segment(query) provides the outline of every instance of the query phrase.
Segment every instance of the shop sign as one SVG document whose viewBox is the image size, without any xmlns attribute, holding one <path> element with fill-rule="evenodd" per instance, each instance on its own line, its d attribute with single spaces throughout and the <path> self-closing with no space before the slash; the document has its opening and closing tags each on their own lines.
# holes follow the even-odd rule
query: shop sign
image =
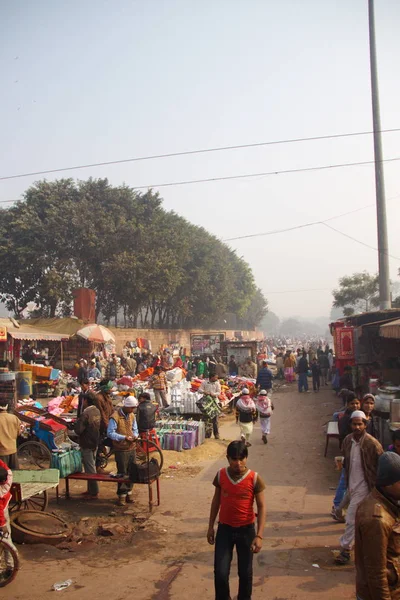
<svg viewBox="0 0 400 600">
<path fill-rule="evenodd" d="M 7 328 L 5 327 L 0 327 L 0 341 L 7 341 Z"/>
</svg>

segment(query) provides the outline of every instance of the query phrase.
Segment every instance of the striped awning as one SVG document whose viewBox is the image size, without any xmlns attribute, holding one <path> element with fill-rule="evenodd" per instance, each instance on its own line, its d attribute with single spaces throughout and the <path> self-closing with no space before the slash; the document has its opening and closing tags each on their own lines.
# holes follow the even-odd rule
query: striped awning
<svg viewBox="0 0 400 600">
<path fill-rule="evenodd" d="M 52 332 L 47 332 L 43 330 L 25 325 L 22 325 L 20 329 L 8 330 L 9 335 L 14 339 L 20 340 L 33 341 L 59 341 L 68 340 L 69 336 L 65 334 L 60 334 Z"/>
<path fill-rule="evenodd" d="M 400 339 L 400 319 L 396 319 L 381 326 L 380 325 L 379 334 L 382 337 L 396 339 Z"/>
</svg>

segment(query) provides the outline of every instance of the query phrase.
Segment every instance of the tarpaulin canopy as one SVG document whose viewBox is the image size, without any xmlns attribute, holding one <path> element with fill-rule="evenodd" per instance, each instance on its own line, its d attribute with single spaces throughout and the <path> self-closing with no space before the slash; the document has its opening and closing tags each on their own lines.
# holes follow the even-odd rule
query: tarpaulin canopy
<svg viewBox="0 0 400 600">
<path fill-rule="evenodd" d="M 38 329 L 41 329 L 47 332 L 53 332 L 57 334 L 63 334 L 65 338 L 74 336 L 80 328 L 81 329 L 85 325 L 83 321 L 73 317 L 59 318 L 56 317 L 52 318 L 40 318 L 21 320 L 20 323 L 21 329 L 27 325 L 32 326 Z"/>
<path fill-rule="evenodd" d="M 400 319 L 396 319 L 381 326 L 379 331 L 379 335 L 382 337 L 396 339 L 400 339 Z"/>
</svg>

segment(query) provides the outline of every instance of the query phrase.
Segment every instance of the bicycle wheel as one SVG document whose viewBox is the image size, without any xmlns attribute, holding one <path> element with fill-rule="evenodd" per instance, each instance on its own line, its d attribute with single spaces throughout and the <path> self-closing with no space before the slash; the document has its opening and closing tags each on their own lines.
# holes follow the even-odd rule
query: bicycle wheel
<svg viewBox="0 0 400 600">
<path fill-rule="evenodd" d="M 19 562 L 18 555 L 16 551 L 4 538 L 0 538 L 0 587 L 3 587 L 7 585 L 12 582 L 16 575 L 19 568 Z"/>
<path fill-rule="evenodd" d="M 140 464 L 145 464 L 147 461 L 147 457 L 151 460 L 154 458 L 157 462 L 159 467 L 160 475 L 162 470 L 164 459 L 162 451 L 160 447 L 155 443 L 149 440 L 138 439 L 136 446 L 136 462 Z M 146 449 L 146 443 L 148 447 L 148 456 Z"/>
<path fill-rule="evenodd" d="M 11 500 L 9 504 L 9 510 L 10 514 L 21 510 L 25 510 L 46 511 L 48 504 L 48 493 L 45 489 L 44 491 L 29 498 L 20 502 Z"/>
<path fill-rule="evenodd" d="M 27 441 L 17 448 L 17 453 L 19 465 L 19 469 L 24 470 L 30 470 L 49 469 L 51 466 L 51 452 L 44 444 L 34 441 Z"/>
</svg>

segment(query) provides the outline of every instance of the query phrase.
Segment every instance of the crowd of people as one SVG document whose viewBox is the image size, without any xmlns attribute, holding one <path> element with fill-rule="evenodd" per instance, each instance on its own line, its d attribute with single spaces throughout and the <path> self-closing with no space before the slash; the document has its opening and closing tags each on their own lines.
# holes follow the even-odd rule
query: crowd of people
<svg viewBox="0 0 400 600">
<path fill-rule="evenodd" d="M 357 600 L 393 600 L 400 597 L 400 581 L 398 577 L 398 566 L 400 559 L 397 528 L 400 516 L 400 429 L 393 432 L 393 443 L 388 447 L 386 453 L 377 438 L 378 430 L 374 413 L 375 401 L 373 394 L 367 393 L 360 399 L 352 389 L 344 388 L 338 394 L 344 404 L 342 409 L 333 414 L 333 419 L 338 421 L 339 437 L 343 458 L 341 465 L 341 472 L 332 507 L 331 516 L 335 521 L 346 524 L 340 539 L 340 547 L 334 562 L 340 566 L 347 565 L 351 559 L 351 553 L 354 548 L 356 574 Z"/>
<path fill-rule="evenodd" d="M 176 367 L 184 367 L 188 381 L 196 377 L 202 381 L 198 391 L 214 403 L 215 413 L 210 412 L 214 437 L 219 439 L 218 408 L 222 382 L 238 375 L 251 381 L 251 388 L 244 386 L 233 402 L 234 415 L 239 428 L 238 440 L 229 445 L 227 450 L 228 468 L 220 469 L 214 480 L 215 491 L 211 507 L 207 538 L 210 544 L 215 544 L 215 586 L 217 598 L 229 598 L 229 569 L 233 545 L 237 546 L 239 574 L 239 598 L 250 598 L 252 581 L 251 572 L 252 555 L 261 550 L 265 520 L 264 482 L 259 475 L 246 466 L 255 421 L 260 421 L 262 443 L 267 444 L 274 407 L 272 396 L 274 381 L 297 382 L 299 393 L 309 392 L 308 382 L 311 378 L 314 393 L 334 382 L 335 364 L 332 349 L 320 346 L 290 350 L 279 349 L 276 359 L 276 374 L 272 373 L 266 360 L 258 364 L 250 357 L 238 364 L 233 354 L 225 364 L 220 357 L 194 358 L 174 356 L 168 350 L 158 354 L 138 354 L 112 355 L 107 362 L 95 356 L 80 360 L 77 378 L 80 388 L 77 416 L 73 428 L 78 438 L 85 473 L 101 472 L 98 461 L 100 448 L 110 439 L 113 446 L 118 473 L 128 477 L 129 466 L 135 459 L 136 441 L 153 428 L 158 407 L 164 408 L 168 405 L 166 372 Z M 400 518 L 400 431 L 394 432 L 392 445 L 385 451 L 378 439 L 378 430 L 374 413 L 375 399 L 371 393 L 360 395 L 359 390 L 354 390 L 351 369 L 346 368 L 336 384 L 341 386 L 338 395 L 344 406 L 333 414 L 333 420 L 337 421 L 342 452 L 341 471 L 330 514 L 335 521 L 345 524 L 335 562 L 339 567 L 348 564 L 355 548 L 357 600 L 395 600 L 400 597 L 398 526 Z M 21 424 L 16 416 L 7 412 L 7 403 L 0 399 L 0 532 L 11 532 L 7 508 L 13 468 L 17 468 L 17 441 Z M 120 406 L 114 406 L 111 393 L 115 381 L 124 375 L 134 377 L 151 366 L 148 387 L 154 391 L 155 404 L 148 392 L 125 396 Z M 117 503 L 121 506 L 133 502 L 133 482 L 125 481 L 117 485 Z M 81 497 L 95 501 L 99 495 L 98 482 L 89 479 L 87 489 Z M 258 511 L 257 528 L 253 505 L 255 500 Z M 216 535 L 213 528 L 219 512 L 219 523 Z"/>
</svg>

